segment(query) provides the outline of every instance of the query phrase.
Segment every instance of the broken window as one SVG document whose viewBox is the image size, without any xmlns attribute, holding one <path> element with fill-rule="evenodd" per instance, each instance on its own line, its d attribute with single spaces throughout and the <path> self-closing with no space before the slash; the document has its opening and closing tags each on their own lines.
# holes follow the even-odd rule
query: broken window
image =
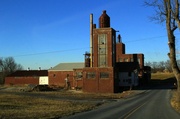
<svg viewBox="0 0 180 119">
<path fill-rule="evenodd" d="M 77 79 L 81 79 L 82 77 L 82 72 L 76 72 L 76 77 Z"/>
<path fill-rule="evenodd" d="M 109 73 L 107 72 L 100 72 L 100 78 L 109 78 Z"/>
<path fill-rule="evenodd" d="M 95 72 L 87 72 L 86 77 L 88 79 L 95 78 L 96 75 Z"/>
</svg>

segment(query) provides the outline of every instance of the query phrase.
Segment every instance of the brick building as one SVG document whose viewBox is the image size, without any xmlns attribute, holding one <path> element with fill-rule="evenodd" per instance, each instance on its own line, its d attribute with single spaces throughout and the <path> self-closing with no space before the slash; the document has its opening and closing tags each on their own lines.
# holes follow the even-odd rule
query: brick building
<svg viewBox="0 0 180 119">
<path fill-rule="evenodd" d="M 103 11 L 103 12 L 99 19 L 99 28 L 96 28 L 96 26 L 93 22 L 93 16 L 91 13 L 90 18 L 90 53 L 85 56 L 85 63 L 86 68 L 83 68 L 83 90 L 89 92 L 106 92 L 113 93 L 118 92 L 120 87 L 129 86 L 135 86 L 139 85 L 140 77 L 141 79 L 143 78 L 144 70 L 144 55 L 140 53 L 141 54 L 125 54 L 125 44 L 121 42 L 121 37 L 119 34 L 116 40 L 116 30 L 110 27 L 110 18 L 106 13 L 106 11 Z"/>
<path fill-rule="evenodd" d="M 99 29 L 98 27 L 97 29 L 95 24 L 93 24 L 93 16 L 91 13 L 90 18 L 90 43 L 91 47 L 90 45 L 90 55 L 86 54 L 87 55 L 91 57 L 88 57 L 90 62 L 86 62 L 86 64 L 90 63 L 88 67 L 83 68 L 83 91 L 90 92 L 112 93 L 117 92 L 118 86 L 118 79 L 114 77 L 115 72 L 114 71 L 116 63 L 116 31 L 112 28 L 110 26 L 110 18 L 106 13 L 106 11 L 103 11 L 103 14 L 100 16 L 99 21 Z M 86 58 L 85 61 L 88 61 Z"/>
<path fill-rule="evenodd" d="M 75 88 L 82 88 L 83 83 L 82 78 L 82 70 L 84 67 L 84 63 L 78 62 L 80 63 L 61 63 L 49 70 L 48 71 L 49 81 L 49 85 L 52 85 L 62 87 L 66 87 L 66 80 L 64 79 L 67 79 L 70 86 L 70 88 L 74 89 Z"/>
<path fill-rule="evenodd" d="M 48 71 L 49 79 L 49 85 L 54 85 L 65 86 L 67 77 L 71 88 L 81 87 L 85 92 L 91 92 L 110 93 L 114 93 L 119 91 L 119 86 L 137 86 L 139 83 L 138 76 L 141 77 L 143 76 L 144 68 L 144 54 L 125 54 L 125 44 L 121 42 L 120 34 L 116 40 L 116 30 L 110 27 L 110 17 L 107 15 L 105 9 L 99 19 L 99 28 L 96 28 L 96 24 L 93 24 L 93 14 L 90 15 L 90 53 L 85 53 L 85 63 L 62 63 L 56 66 Z"/>
<path fill-rule="evenodd" d="M 5 84 L 7 85 L 11 84 L 9 85 L 20 85 L 29 84 L 42 85 L 40 84 L 44 85 L 48 85 L 48 70 L 23 70 L 21 71 L 17 71 L 9 75 L 5 78 Z"/>
<path fill-rule="evenodd" d="M 130 86 L 130 87 L 139 85 L 139 81 L 146 82 L 148 81 L 144 81 L 144 73 L 145 71 L 148 78 L 150 73 L 145 70 L 150 70 L 150 68 L 144 66 L 144 55 L 140 53 L 141 54 L 125 54 L 125 44 L 121 42 L 121 38 L 120 34 L 116 39 L 116 30 L 110 27 L 110 17 L 107 15 L 105 9 L 102 14 L 99 18 L 99 28 L 96 28 L 96 24 L 93 24 L 93 14 L 90 15 L 90 53 L 87 52 L 84 54 L 85 58 L 85 62 L 75 63 L 61 63 L 49 70 L 48 71 L 48 84 L 57 86 L 62 87 L 74 89 L 77 88 L 82 88 L 82 90 L 86 92 L 105 93 L 114 93 L 119 92 L 120 87 L 126 86 Z M 22 77 L 17 80 L 15 75 L 11 75 L 11 76 L 6 78 L 6 83 L 33 83 L 38 84 L 38 79 L 34 77 L 29 78 L 29 82 L 24 82 L 27 77 L 26 75 L 23 79 Z"/>
</svg>

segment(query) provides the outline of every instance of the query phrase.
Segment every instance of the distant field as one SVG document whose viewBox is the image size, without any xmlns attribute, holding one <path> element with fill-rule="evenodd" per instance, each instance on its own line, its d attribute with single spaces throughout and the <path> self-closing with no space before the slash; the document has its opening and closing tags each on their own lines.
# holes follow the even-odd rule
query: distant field
<svg viewBox="0 0 180 119">
<path fill-rule="evenodd" d="M 114 99 L 122 98 L 130 95 L 136 93 L 136 92 L 131 91 L 127 91 L 123 93 L 113 94 L 105 94 L 89 93 L 85 93 L 68 91 L 36 92 L 24 92 L 14 89 L 15 87 L 0 87 L 0 94 L 1 92 L 0 99 L 0 119 L 20 118 L 22 119 L 43 118 L 41 119 L 52 118 L 59 118 L 81 112 L 94 109 L 94 108 L 105 103 L 108 103 Z M 13 89 L 13 90 L 9 90 L 9 89 Z"/>
<path fill-rule="evenodd" d="M 157 79 L 155 80 L 163 80 L 171 78 L 174 78 L 174 74 L 172 73 L 152 73 L 151 75 L 151 79 L 153 80 Z"/>
</svg>

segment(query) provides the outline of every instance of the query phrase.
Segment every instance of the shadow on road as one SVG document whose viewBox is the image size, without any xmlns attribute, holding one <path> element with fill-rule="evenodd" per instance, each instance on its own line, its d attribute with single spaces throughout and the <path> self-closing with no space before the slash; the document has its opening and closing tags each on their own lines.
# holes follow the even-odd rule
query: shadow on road
<svg viewBox="0 0 180 119">
<path fill-rule="evenodd" d="M 177 85 L 176 87 L 177 82 L 175 78 L 176 77 L 170 77 L 172 78 L 162 79 L 153 79 L 149 80 L 147 84 L 146 85 L 142 85 L 138 87 L 133 87 L 132 90 L 154 90 L 169 89 L 177 89 Z M 130 90 L 130 87 L 121 87 L 119 92 L 127 91 Z"/>
<path fill-rule="evenodd" d="M 176 86 L 177 82 L 175 78 L 173 76 L 172 78 L 162 79 L 164 80 L 160 79 L 151 79 L 148 84 L 148 85 L 144 87 L 142 88 L 151 89 L 176 89 L 177 87 Z"/>
</svg>

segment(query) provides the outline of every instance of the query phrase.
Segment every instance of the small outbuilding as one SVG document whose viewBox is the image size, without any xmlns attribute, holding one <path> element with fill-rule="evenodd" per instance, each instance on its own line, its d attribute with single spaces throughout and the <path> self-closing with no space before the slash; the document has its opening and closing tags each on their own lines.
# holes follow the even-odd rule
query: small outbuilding
<svg viewBox="0 0 180 119">
<path fill-rule="evenodd" d="M 28 84 L 43 85 L 48 85 L 49 81 L 48 80 L 48 70 L 20 70 L 18 71 L 17 71 L 9 75 L 5 78 L 5 84 L 7 85 L 11 84 L 9 85 L 19 85 Z"/>
<path fill-rule="evenodd" d="M 79 62 L 75 63 L 61 63 L 52 68 L 53 69 L 48 70 L 49 81 L 49 85 L 53 85 L 66 88 L 73 89 L 78 88 L 82 88 L 83 84 L 82 77 L 83 73 L 82 75 L 82 70 L 84 67 L 85 63 L 83 62 Z"/>
</svg>

